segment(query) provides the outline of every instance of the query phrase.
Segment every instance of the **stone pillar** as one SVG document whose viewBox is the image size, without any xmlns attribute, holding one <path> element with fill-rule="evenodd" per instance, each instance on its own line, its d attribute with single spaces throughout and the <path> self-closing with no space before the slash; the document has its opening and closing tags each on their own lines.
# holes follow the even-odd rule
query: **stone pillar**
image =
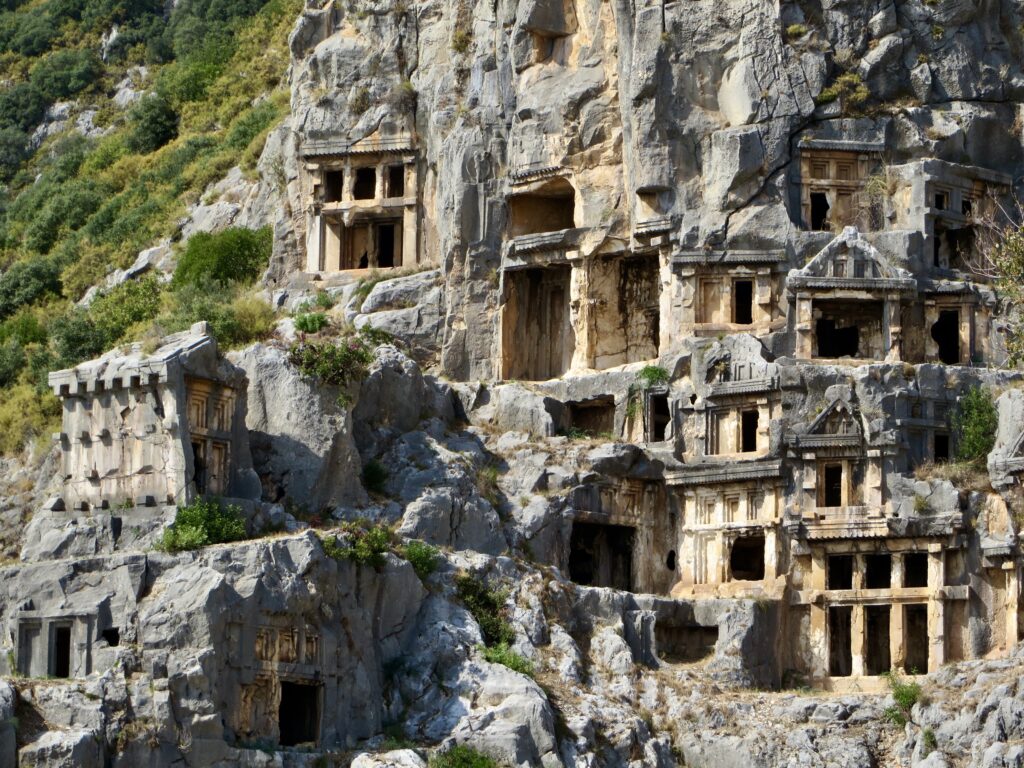
<svg viewBox="0 0 1024 768">
<path fill-rule="evenodd" d="M 944 567 L 944 554 L 941 544 L 929 544 L 928 571 L 928 589 L 929 593 L 928 610 L 928 642 L 929 646 L 928 663 L 928 672 L 935 672 L 945 661 L 946 656 L 945 639 L 945 605 L 943 589 L 945 580 Z"/>
<path fill-rule="evenodd" d="M 1005 647 L 1008 653 L 1012 650 L 1018 642 L 1019 634 L 1019 620 L 1018 616 L 1019 598 L 1019 574 L 1018 567 L 1015 561 L 1003 562 L 1002 567 L 1005 573 Z"/>
<path fill-rule="evenodd" d="M 379 201 L 385 199 L 385 177 L 387 173 L 387 164 L 381 163 L 376 166 L 375 173 L 375 180 L 374 199 Z"/>
<path fill-rule="evenodd" d="M 813 357 L 814 333 L 813 303 L 810 296 L 798 295 L 796 303 L 796 320 L 795 324 L 796 340 L 795 357 L 799 359 L 809 359 Z"/>
<path fill-rule="evenodd" d="M 865 672 L 865 610 L 863 605 L 857 604 L 852 607 L 851 632 L 851 654 L 852 658 L 851 673 L 853 677 L 863 676 Z"/>
<path fill-rule="evenodd" d="M 354 177 L 354 171 L 350 161 L 346 161 L 343 171 L 342 190 L 342 201 L 349 201 L 353 200 Z"/>
<path fill-rule="evenodd" d="M 829 670 L 829 655 L 827 625 L 827 606 L 824 599 L 826 581 L 825 560 L 825 551 L 819 547 L 811 550 L 811 567 L 807 586 L 811 595 L 808 645 L 810 652 L 810 671 L 812 684 L 821 684 L 827 679 Z"/>
<path fill-rule="evenodd" d="M 765 529 L 765 581 L 773 581 L 779 575 L 778 564 L 779 560 L 778 553 L 778 539 L 775 526 Z"/>
<path fill-rule="evenodd" d="M 894 601 L 890 606 L 889 638 L 891 665 L 893 669 L 903 669 L 906 657 L 904 622 L 904 609 L 902 604 Z M 903 559 L 902 555 L 892 554 L 891 587 L 894 592 L 902 588 L 904 571 L 903 564 Z"/>
</svg>

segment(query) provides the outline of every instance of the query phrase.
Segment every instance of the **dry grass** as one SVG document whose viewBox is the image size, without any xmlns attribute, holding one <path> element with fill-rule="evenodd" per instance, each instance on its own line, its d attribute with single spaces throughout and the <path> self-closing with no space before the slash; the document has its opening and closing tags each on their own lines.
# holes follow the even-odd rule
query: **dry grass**
<svg viewBox="0 0 1024 768">
<path fill-rule="evenodd" d="M 948 462 L 936 463 L 928 462 L 917 467 L 914 472 L 915 478 L 921 480 L 948 480 L 959 490 L 986 491 L 991 490 L 990 478 L 986 469 L 983 465 L 973 462 Z"/>
</svg>

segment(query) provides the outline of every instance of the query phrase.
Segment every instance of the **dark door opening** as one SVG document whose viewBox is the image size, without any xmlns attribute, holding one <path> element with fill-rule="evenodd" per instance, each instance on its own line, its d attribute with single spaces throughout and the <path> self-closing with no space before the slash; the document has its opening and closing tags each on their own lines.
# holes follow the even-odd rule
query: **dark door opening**
<svg viewBox="0 0 1024 768">
<path fill-rule="evenodd" d="M 853 563 L 854 559 L 852 555 L 829 555 L 827 561 L 827 588 L 830 590 L 845 590 L 852 589 L 852 585 Z"/>
<path fill-rule="evenodd" d="M 852 651 L 851 642 L 852 606 L 830 606 L 828 610 L 829 650 L 829 675 L 836 677 L 843 677 L 852 675 Z"/>
<path fill-rule="evenodd" d="M 827 220 L 830 207 L 825 193 L 816 193 L 812 192 L 810 195 L 811 213 L 811 219 L 810 226 L 812 231 L 821 231 L 829 229 Z"/>
<path fill-rule="evenodd" d="M 282 681 L 279 714 L 280 746 L 291 746 L 317 742 L 319 733 L 320 710 L 319 697 L 319 686 L 313 685 Z"/>
<path fill-rule="evenodd" d="M 569 571 L 571 580 L 577 584 L 612 588 L 627 591 L 632 589 L 632 552 L 635 529 L 627 526 L 574 522 L 570 542 Z"/>
<path fill-rule="evenodd" d="M 671 415 L 668 397 L 667 393 L 651 393 L 649 397 L 649 432 L 648 441 L 653 442 L 660 442 L 666 440 L 668 436 L 668 429 L 671 422 Z"/>
<path fill-rule="evenodd" d="M 109 628 L 102 631 L 101 636 L 107 642 L 109 647 L 115 647 L 119 646 L 120 638 L 119 628 Z"/>
<path fill-rule="evenodd" d="M 927 606 L 923 604 L 913 604 L 903 606 L 904 614 L 904 644 L 905 650 L 904 671 L 909 674 L 922 674 L 928 672 L 929 651 L 928 637 Z"/>
<path fill-rule="evenodd" d="M 615 407 L 613 397 L 598 397 L 590 400 L 566 403 L 569 417 L 569 431 L 591 436 L 608 435 L 614 431 Z"/>
<path fill-rule="evenodd" d="M 764 579 L 765 569 L 765 536 L 743 536 L 736 539 L 733 543 L 730 556 L 730 572 L 733 580 L 746 581 L 760 581 Z"/>
<path fill-rule="evenodd" d="M 343 171 L 338 170 L 336 171 L 326 171 L 324 174 L 324 202 L 339 202 L 342 200 L 343 182 Z"/>
<path fill-rule="evenodd" d="M 57 625 L 53 627 L 52 665 L 50 675 L 56 678 L 70 678 L 71 664 L 71 625 Z"/>
<path fill-rule="evenodd" d="M 751 324 L 753 321 L 753 282 L 749 280 L 738 280 L 733 283 L 733 322 L 737 324 Z"/>
<path fill-rule="evenodd" d="M 714 653 L 719 633 L 718 626 L 683 626 L 666 624 L 659 620 L 655 624 L 655 636 L 658 658 L 668 663 L 690 663 L 701 660 Z"/>
<path fill-rule="evenodd" d="M 891 585 L 892 557 L 888 554 L 870 554 L 865 556 L 864 588 L 871 589 L 889 589 Z"/>
<path fill-rule="evenodd" d="M 395 165 L 388 168 L 388 197 L 392 198 L 403 197 L 405 193 L 404 189 L 405 175 L 405 168 L 401 165 Z"/>
<path fill-rule="evenodd" d="M 756 410 L 750 410 L 741 412 L 741 452 L 753 452 L 757 450 L 757 437 L 759 418 L 759 412 Z"/>
<path fill-rule="evenodd" d="M 205 451 L 205 444 L 200 442 L 191 443 L 193 453 L 194 475 L 195 488 L 197 494 L 202 495 L 207 492 L 207 471 Z"/>
<path fill-rule="evenodd" d="M 865 606 L 865 671 L 867 675 L 876 676 L 888 672 L 891 668 L 890 641 L 890 606 L 886 605 Z"/>
<path fill-rule="evenodd" d="M 948 365 L 960 364 L 960 327 L 959 310 L 945 310 L 940 312 L 939 318 L 933 325 L 931 329 L 931 336 L 938 346 L 939 350 L 938 354 L 941 362 Z"/>
<path fill-rule="evenodd" d="M 377 226 L 378 248 L 378 267 L 384 268 L 396 266 L 395 251 L 395 224 L 381 224 Z"/>
<path fill-rule="evenodd" d="M 927 587 L 928 581 L 928 557 L 927 553 L 921 552 L 913 552 L 911 553 L 906 553 L 903 558 L 903 586 L 907 588 L 916 588 Z"/>
<path fill-rule="evenodd" d="M 817 357 L 829 358 L 852 357 L 858 357 L 860 337 L 858 326 L 854 325 L 846 328 L 837 328 L 835 320 L 831 318 L 820 318 L 816 324 L 815 337 L 817 344 Z"/>
<path fill-rule="evenodd" d="M 831 464 L 824 467 L 824 485 L 823 506 L 828 507 L 841 507 L 842 505 L 843 468 L 841 464 Z"/>
<path fill-rule="evenodd" d="M 353 187 L 353 198 L 356 200 L 367 200 L 374 199 L 376 192 L 376 169 L 371 167 L 369 168 L 359 168 L 355 170 L 355 175 Z"/>
<path fill-rule="evenodd" d="M 935 463 L 944 463 L 949 461 L 950 453 L 949 434 L 937 433 L 934 436 L 934 455 L 933 459 Z"/>
</svg>

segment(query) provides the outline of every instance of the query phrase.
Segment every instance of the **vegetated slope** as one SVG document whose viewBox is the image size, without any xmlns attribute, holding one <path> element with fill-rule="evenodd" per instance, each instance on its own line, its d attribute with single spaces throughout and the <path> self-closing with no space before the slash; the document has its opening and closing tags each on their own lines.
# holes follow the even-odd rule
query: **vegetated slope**
<svg viewBox="0 0 1024 768">
<path fill-rule="evenodd" d="M 165 16 L 160 0 L 53 0 L 21 3 L 7 0 L 0 18 L 0 232 L 0 454 L 16 451 L 33 437 L 50 432 L 59 407 L 45 390 L 46 373 L 98 354 L 128 336 L 144 336 L 149 325 L 171 332 L 202 318 L 221 323 L 229 338 L 259 331 L 262 313 L 238 293 L 242 288 L 181 279 L 166 287 L 153 278 L 125 283 L 84 309 L 75 303 L 112 270 L 132 264 L 139 251 L 175 234 L 187 205 L 197 203 L 204 189 L 235 165 L 251 173 L 270 129 L 287 113 L 288 93 L 281 85 L 288 63 L 287 35 L 302 4 L 299 0 L 182 0 Z M 196 243 L 196 260 L 237 245 L 269 255 L 269 234 L 232 233 L 222 242 L 208 236 Z"/>
</svg>

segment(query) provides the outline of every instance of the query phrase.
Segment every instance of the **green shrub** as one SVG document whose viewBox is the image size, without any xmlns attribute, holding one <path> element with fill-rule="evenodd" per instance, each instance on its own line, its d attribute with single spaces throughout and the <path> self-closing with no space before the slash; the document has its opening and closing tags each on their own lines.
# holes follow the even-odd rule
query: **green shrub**
<svg viewBox="0 0 1024 768">
<path fill-rule="evenodd" d="M 404 558 L 409 561 L 417 575 L 422 580 L 428 578 L 437 568 L 441 559 L 439 551 L 434 547 L 424 542 L 412 540 L 404 547 Z"/>
<path fill-rule="evenodd" d="M 385 524 L 369 525 L 362 523 L 349 523 L 343 526 L 344 541 L 340 542 L 334 535 L 321 538 L 326 554 L 338 560 L 349 560 L 358 564 L 379 567 L 384 565 L 386 561 L 385 554 L 391 550 L 393 542 L 393 534 Z"/>
<path fill-rule="evenodd" d="M 499 764 L 492 758 L 472 748 L 462 745 L 456 745 L 445 751 L 436 753 L 430 757 L 427 768 L 499 768 Z"/>
<path fill-rule="evenodd" d="M 40 391 L 30 384 L 18 384 L 6 390 L 0 398 L 0 454 L 9 455 L 17 453 L 31 440 L 53 433 L 59 429 L 61 409 L 60 401 L 48 391 Z"/>
<path fill-rule="evenodd" d="M 14 127 L 2 127 L 0 131 L 0 181 L 8 181 L 14 177 L 22 162 L 29 156 L 28 143 L 28 137 L 21 129 Z"/>
<path fill-rule="evenodd" d="M 179 260 L 171 283 L 176 286 L 187 284 L 202 284 L 209 281 L 228 283 L 233 282 L 250 283 L 255 281 L 267 267 L 272 250 L 272 233 L 269 226 L 257 230 L 230 228 L 216 234 L 198 233 L 191 238 Z"/>
<path fill-rule="evenodd" d="M 349 110 L 352 114 L 357 116 L 362 114 L 370 108 L 371 104 L 370 90 L 366 87 L 359 87 L 352 95 L 349 100 L 348 105 Z"/>
<path fill-rule="evenodd" d="M 294 318 L 294 325 L 297 330 L 304 333 L 316 333 L 323 329 L 328 323 L 328 318 L 324 313 L 318 312 L 312 312 L 296 315 Z"/>
<path fill-rule="evenodd" d="M 169 102 L 159 94 L 150 94 L 139 101 L 131 111 L 129 116 L 132 127 L 127 139 L 127 146 L 133 152 L 144 154 L 153 152 L 178 136 L 179 117 Z"/>
<path fill-rule="evenodd" d="M 50 327 L 50 335 L 58 358 L 57 362 L 62 367 L 72 366 L 81 361 L 97 357 L 106 350 L 108 342 L 106 335 L 93 321 L 86 310 L 75 307 L 66 313 L 56 318 Z"/>
<path fill-rule="evenodd" d="M 373 359 L 372 350 L 366 340 L 365 335 L 360 333 L 341 340 L 337 345 L 329 341 L 315 342 L 299 342 L 291 346 L 288 359 L 305 375 L 318 379 L 324 384 L 336 386 L 345 386 L 352 382 L 361 380 L 366 374 L 367 367 Z"/>
<path fill-rule="evenodd" d="M 894 700 L 894 705 L 886 708 L 883 713 L 883 717 L 890 722 L 901 727 L 911 720 L 911 709 L 919 700 L 921 696 L 921 686 L 915 681 L 907 681 L 895 671 L 891 671 L 884 674 Z"/>
<path fill-rule="evenodd" d="M 16 84 L 0 93 L 0 127 L 15 127 L 28 132 L 43 119 L 47 106 L 47 100 L 44 94 L 37 88 L 29 83 L 22 82 Z"/>
<path fill-rule="evenodd" d="M 506 590 L 495 590 L 490 588 L 480 579 L 469 574 L 463 573 L 456 576 L 455 583 L 457 593 L 480 627 L 485 645 L 491 647 L 502 643 L 509 644 L 514 640 L 514 631 L 507 618 L 507 612 L 504 606 L 507 595 Z"/>
<path fill-rule="evenodd" d="M 57 50 L 48 56 L 39 60 L 31 69 L 30 82 L 51 101 L 67 98 L 84 90 L 97 81 L 102 72 L 102 65 L 94 53 L 87 49 L 69 50 Z"/>
<path fill-rule="evenodd" d="M 483 657 L 489 662 L 503 665 L 514 671 L 530 676 L 533 674 L 533 665 L 530 660 L 512 651 L 507 643 L 503 641 L 491 647 L 482 648 Z"/>
<path fill-rule="evenodd" d="M 956 436 L 956 458 L 961 461 L 984 461 L 993 448 L 998 426 L 998 415 L 991 391 L 984 387 L 972 387 L 960 398 L 953 416 L 953 426 Z"/>
<path fill-rule="evenodd" d="M 666 384 L 669 380 L 669 372 L 661 366 L 646 365 L 637 374 L 636 379 L 645 389 L 649 389 L 655 386 Z"/>
<path fill-rule="evenodd" d="M 0 344 L 0 387 L 6 387 L 15 381 L 25 364 L 25 352 L 20 342 L 15 338 L 11 338 Z"/>
<path fill-rule="evenodd" d="M 21 307 L 34 302 L 51 293 L 55 294 L 60 291 L 59 268 L 55 262 L 50 259 L 37 258 L 27 261 L 15 262 L 0 278 L 0 320 L 8 317 Z"/>
<path fill-rule="evenodd" d="M 174 523 L 164 531 L 159 548 L 168 552 L 176 552 L 195 549 L 213 544 L 242 540 L 246 538 L 245 522 L 240 507 L 233 505 L 223 505 L 219 499 L 205 499 L 199 498 L 188 505 L 179 507 L 176 514 Z"/>
<path fill-rule="evenodd" d="M 933 730 L 927 727 L 922 730 L 922 740 L 923 752 L 925 756 L 936 750 L 938 746 L 937 739 Z"/>
<path fill-rule="evenodd" d="M 160 308 L 161 288 L 155 277 L 148 276 L 138 280 L 127 281 L 111 289 L 94 300 L 89 308 L 89 313 L 96 326 L 103 334 L 109 345 L 120 340 L 133 325 L 155 318 Z"/>
<path fill-rule="evenodd" d="M 375 494 L 383 494 L 388 477 L 387 469 L 378 461 L 374 459 L 367 462 L 362 471 L 362 480 L 364 485 L 369 492 Z"/>
</svg>

